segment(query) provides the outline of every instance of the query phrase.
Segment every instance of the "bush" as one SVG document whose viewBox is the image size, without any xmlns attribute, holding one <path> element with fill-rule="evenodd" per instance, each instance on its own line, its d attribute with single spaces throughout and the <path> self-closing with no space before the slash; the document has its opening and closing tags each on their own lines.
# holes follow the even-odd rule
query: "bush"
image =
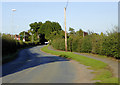
<svg viewBox="0 0 120 85">
<path fill-rule="evenodd" d="M 113 30 L 114 31 L 106 34 L 101 33 L 101 35 L 94 33 L 92 33 L 84 37 L 76 35 L 69 35 L 67 44 L 68 48 L 68 51 L 81 52 L 87 53 L 91 53 L 103 55 L 109 56 L 117 58 L 120 58 L 120 49 L 119 45 L 120 47 L 119 43 L 120 39 L 118 39 L 120 34 L 119 32 L 119 36 L 117 32 Z M 54 48 L 62 50 L 65 50 L 65 42 L 64 38 L 56 37 L 58 38 L 53 39 L 51 42 L 51 44 Z"/>
<path fill-rule="evenodd" d="M 118 43 L 119 45 L 118 40 L 118 33 L 113 33 L 109 35 L 104 37 L 103 43 L 103 47 L 102 54 L 108 56 L 110 56 L 118 58 L 119 57 L 118 54 L 118 50 L 119 48 Z"/>
<path fill-rule="evenodd" d="M 77 52 L 82 52 L 82 47 L 83 39 L 81 39 L 83 38 L 79 39 L 78 45 Z"/>
<path fill-rule="evenodd" d="M 92 50 L 92 45 L 91 41 L 90 36 L 85 36 L 82 41 L 81 47 L 81 51 L 86 53 L 90 53 Z"/>
<path fill-rule="evenodd" d="M 32 43 L 33 42 L 26 42 L 14 40 L 13 38 L 8 35 L 3 34 L 2 39 L 2 54 L 3 56 L 8 55 L 14 53 L 19 49 L 24 48 L 30 46 L 34 46 L 39 44 L 39 41 L 36 41 Z"/>
<path fill-rule="evenodd" d="M 101 53 L 102 46 L 101 48 L 102 42 L 101 43 L 102 40 L 100 35 L 93 34 L 91 35 L 92 47 L 92 53 L 99 54 Z"/>
<path fill-rule="evenodd" d="M 73 38 L 72 43 L 72 51 L 77 52 L 78 52 L 78 50 L 79 38 L 77 37 L 75 38 Z"/>
<path fill-rule="evenodd" d="M 8 35 L 3 35 L 2 40 L 2 54 L 4 55 L 10 53 L 15 53 L 13 52 L 17 49 L 16 46 L 17 44 L 15 40 L 14 40 L 10 37 L 6 36 Z"/>
<path fill-rule="evenodd" d="M 62 38 L 54 38 L 56 39 L 52 40 L 52 43 L 51 43 L 54 48 L 61 50 L 65 50 L 65 40 Z"/>
</svg>

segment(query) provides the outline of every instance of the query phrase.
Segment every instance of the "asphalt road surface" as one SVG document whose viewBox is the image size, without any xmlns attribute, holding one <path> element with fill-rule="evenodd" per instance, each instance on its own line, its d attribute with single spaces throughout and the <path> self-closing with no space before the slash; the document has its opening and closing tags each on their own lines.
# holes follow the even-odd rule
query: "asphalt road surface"
<svg viewBox="0 0 120 85">
<path fill-rule="evenodd" d="M 38 46 L 30 48 L 21 50 L 18 55 L 18 58 L 13 61 L 10 62 L 3 65 L 2 68 L 2 82 L 5 83 L 91 83 L 96 82 L 92 80 L 94 76 L 94 74 L 90 73 L 94 71 L 87 69 L 88 67 L 71 60 L 67 60 L 67 59 L 52 55 L 44 53 L 39 50 L 44 46 Z"/>
</svg>

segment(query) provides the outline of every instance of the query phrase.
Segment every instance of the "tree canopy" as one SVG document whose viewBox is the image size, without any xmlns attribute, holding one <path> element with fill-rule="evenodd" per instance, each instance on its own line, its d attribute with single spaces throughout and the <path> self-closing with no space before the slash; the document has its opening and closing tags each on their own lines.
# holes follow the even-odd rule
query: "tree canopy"
<svg viewBox="0 0 120 85">
<path fill-rule="evenodd" d="M 59 23 L 57 22 L 46 21 L 45 23 L 40 22 L 36 22 L 32 23 L 28 26 L 30 26 L 29 34 L 30 33 L 34 34 L 34 39 L 37 40 L 38 40 L 39 37 L 40 39 L 40 41 L 43 42 L 48 41 L 46 40 L 51 40 L 53 37 L 54 36 L 59 33 L 59 31 L 63 30 L 62 29 Z M 43 40 L 41 40 L 41 39 L 42 39 Z"/>
</svg>

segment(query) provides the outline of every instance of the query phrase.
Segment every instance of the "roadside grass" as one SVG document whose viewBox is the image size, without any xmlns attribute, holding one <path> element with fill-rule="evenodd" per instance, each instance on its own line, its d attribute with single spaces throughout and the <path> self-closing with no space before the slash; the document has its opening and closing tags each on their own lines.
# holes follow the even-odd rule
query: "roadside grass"
<svg viewBox="0 0 120 85">
<path fill-rule="evenodd" d="M 46 45 L 48 46 L 45 46 L 42 48 L 40 49 L 43 51 L 47 53 L 53 54 L 56 55 L 70 59 L 76 60 L 77 61 L 81 64 L 83 64 L 87 66 L 90 66 L 90 69 L 94 70 L 96 72 L 94 72 L 96 75 L 94 79 L 92 80 L 99 80 L 102 82 L 95 82 L 98 83 L 118 83 L 118 78 L 112 77 L 112 72 L 111 72 L 109 68 L 108 70 L 108 65 L 105 63 L 101 61 L 90 58 L 80 55 L 75 54 L 71 52 L 69 52 L 61 51 L 63 52 L 59 51 L 55 51 L 48 49 L 48 47 L 50 45 Z"/>
</svg>

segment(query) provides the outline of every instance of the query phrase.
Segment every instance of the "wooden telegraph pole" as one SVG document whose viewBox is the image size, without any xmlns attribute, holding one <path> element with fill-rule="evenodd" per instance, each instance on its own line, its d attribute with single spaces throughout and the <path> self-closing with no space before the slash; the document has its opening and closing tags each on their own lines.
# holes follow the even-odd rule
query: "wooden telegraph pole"
<svg viewBox="0 0 120 85">
<path fill-rule="evenodd" d="M 65 51 L 67 51 L 67 40 L 66 27 L 66 8 L 64 8 L 64 17 L 65 29 Z"/>
</svg>

